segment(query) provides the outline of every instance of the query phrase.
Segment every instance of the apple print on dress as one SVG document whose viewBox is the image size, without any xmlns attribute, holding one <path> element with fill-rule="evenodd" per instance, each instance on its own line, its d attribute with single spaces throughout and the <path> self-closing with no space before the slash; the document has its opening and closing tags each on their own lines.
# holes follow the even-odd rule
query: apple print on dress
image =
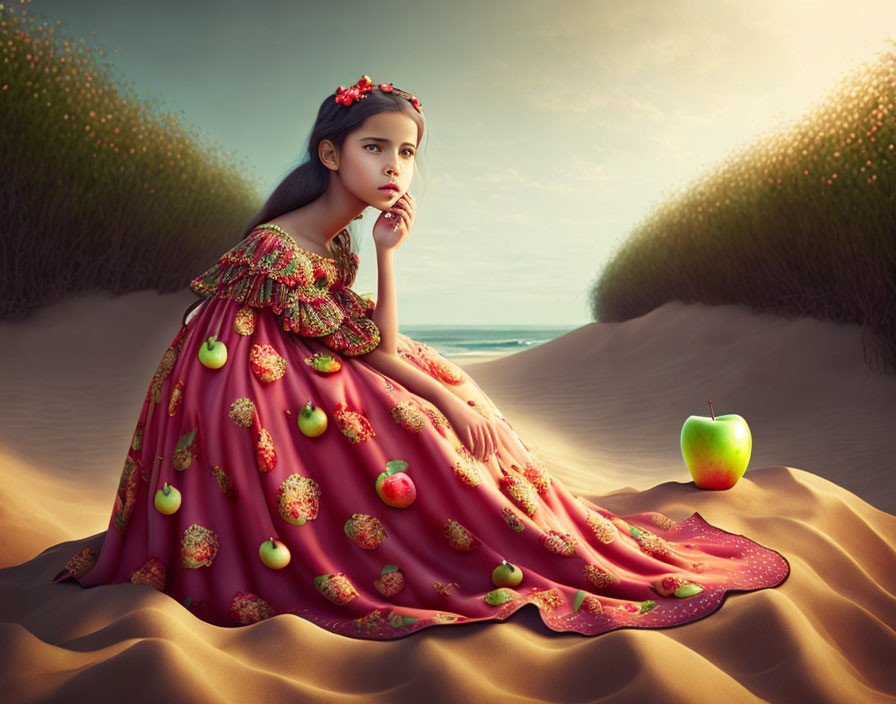
<svg viewBox="0 0 896 704">
<path fill-rule="evenodd" d="M 397 459 L 387 462 L 385 471 L 378 476 L 374 486 L 379 497 L 386 505 L 396 508 L 405 508 L 409 506 L 415 501 L 417 493 L 415 485 L 411 478 L 405 471 L 408 465 L 404 460 Z"/>
<path fill-rule="evenodd" d="M 336 406 L 333 414 L 334 420 L 342 433 L 354 444 L 360 443 L 373 437 L 376 435 L 370 422 L 362 413 L 355 411 L 347 410 L 345 402 L 339 402 Z"/>
<path fill-rule="evenodd" d="M 182 532 L 180 550 L 183 567 L 192 568 L 198 568 L 211 565 L 217 553 L 219 545 L 217 534 L 213 530 L 194 522 Z"/>
<path fill-rule="evenodd" d="M 298 414 L 297 423 L 299 429 L 306 437 L 318 437 L 324 433 L 328 425 L 327 415 L 320 407 L 315 406 L 310 399 Z"/>
<path fill-rule="evenodd" d="M 354 513 L 346 522 L 344 528 L 346 535 L 362 548 L 369 550 L 376 549 L 387 536 L 386 531 L 381 521 L 374 516 L 368 514 L 358 513 Z"/>
<path fill-rule="evenodd" d="M 164 591 L 167 573 L 166 567 L 160 558 L 154 556 L 151 557 L 139 567 L 132 570 L 128 575 L 127 579 L 133 583 L 146 585 L 154 588 L 160 591 Z"/>
<path fill-rule="evenodd" d="M 218 339 L 216 335 L 212 335 L 201 343 L 198 352 L 198 358 L 201 364 L 210 369 L 216 370 L 222 368 L 227 361 L 228 355 L 227 345 L 222 341 Z"/>
<path fill-rule="evenodd" d="M 374 580 L 374 586 L 379 593 L 385 597 L 390 597 L 400 592 L 404 589 L 406 582 L 404 574 L 397 565 L 391 564 L 387 564 L 383 568 L 379 577 Z"/>
<path fill-rule="evenodd" d="M 321 493 L 319 485 L 314 479 L 294 473 L 288 476 L 281 484 L 276 493 L 279 515 L 284 521 L 297 526 L 305 524 L 307 520 L 313 520 L 317 518 Z"/>
<path fill-rule="evenodd" d="M 291 560 L 291 554 L 287 546 L 281 541 L 272 536 L 260 544 L 258 552 L 261 562 L 266 566 L 272 569 L 282 569 L 286 567 Z"/>
<path fill-rule="evenodd" d="M 276 351 L 271 344 L 253 344 L 249 353 L 249 364 L 253 373 L 263 384 L 269 384 L 283 377 L 287 368 L 287 360 Z"/>
<path fill-rule="evenodd" d="M 257 314 L 255 309 L 250 306 L 243 306 L 235 313 L 233 328 L 236 333 L 245 336 L 250 336 L 255 332 Z"/>
<path fill-rule="evenodd" d="M 157 490 L 154 499 L 154 507 L 161 513 L 165 515 L 170 515 L 175 513 L 180 508 L 182 496 L 179 490 L 165 481 L 163 487 Z"/>
<path fill-rule="evenodd" d="M 275 615 L 273 608 L 263 599 L 250 591 L 240 590 L 235 594 L 230 605 L 229 612 L 233 620 L 238 623 L 246 625 L 262 621 Z"/>
<path fill-rule="evenodd" d="M 313 579 L 315 586 L 324 597 L 333 603 L 339 605 L 343 605 L 359 596 L 359 593 L 351 582 L 343 572 L 338 572 L 333 574 L 327 574 L 318 576 Z"/>
<path fill-rule="evenodd" d="M 195 458 L 197 450 L 196 427 L 190 431 L 182 435 L 179 439 L 173 455 L 172 462 L 175 470 L 182 471 L 186 470 L 192 463 Z"/>
<path fill-rule="evenodd" d="M 317 373 L 322 376 L 326 376 L 338 372 L 342 367 L 341 362 L 332 355 L 318 352 L 316 352 L 311 355 L 304 358 L 304 362 Z"/>
</svg>

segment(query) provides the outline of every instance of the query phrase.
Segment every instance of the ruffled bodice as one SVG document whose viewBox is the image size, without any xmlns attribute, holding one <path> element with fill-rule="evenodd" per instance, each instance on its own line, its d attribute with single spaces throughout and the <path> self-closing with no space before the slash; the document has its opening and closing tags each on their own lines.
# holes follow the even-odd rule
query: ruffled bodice
<svg viewBox="0 0 896 704">
<path fill-rule="evenodd" d="M 331 349 L 347 356 L 363 355 L 376 348 L 380 340 L 380 332 L 370 316 L 375 307 L 375 301 L 363 298 L 352 289 L 359 262 L 359 256 L 350 250 L 350 233 L 345 229 L 333 239 L 331 246 L 334 256 L 326 257 L 303 249 L 276 224 L 260 225 L 238 244 L 219 258 L 216 264 L 190 282 L 189 287 L 200 296 L 231 299 L 254 308 L 269 308 L 281 319 L 283 329 L 307 337 L 317 338 Z"/>
</svg>

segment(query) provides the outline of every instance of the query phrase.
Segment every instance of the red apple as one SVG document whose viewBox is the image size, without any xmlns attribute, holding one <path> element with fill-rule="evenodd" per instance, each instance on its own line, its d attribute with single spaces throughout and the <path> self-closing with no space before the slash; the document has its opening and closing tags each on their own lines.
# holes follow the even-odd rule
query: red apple
<svg viewBox="0 0 896 704">
<path fill-rule="evenodd" d="M 259 549 L 259 555 L 262 562 L 268 567 L 275 569 L 280 569 L 285 567 L 290 561 L 291 555 L 289 550 L 283 542 L 273 537 L 271 537 L 262 543 Z"/>
<path fill-rule="evenodd" d="M 408 463 L 402 460 L 392 460 L 386 464 L 387 469 L 378 476 L 375 485 L 378 496 L 388 505 L 397 508 L 404 508 L 412 504 L 416 497 L 416 488 L 411 478 L 405 473 Z"/>
</svg>

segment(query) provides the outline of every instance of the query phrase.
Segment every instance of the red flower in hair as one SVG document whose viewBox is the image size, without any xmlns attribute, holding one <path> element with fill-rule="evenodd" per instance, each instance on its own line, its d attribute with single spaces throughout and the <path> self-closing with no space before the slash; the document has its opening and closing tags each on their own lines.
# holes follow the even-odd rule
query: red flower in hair
<svg viewBox="0 0 896 704">
<path fill-rule="evenodd" d="M 417 98 L 411 94 L 394 87 L 391 83 L 382 83 L 378 85 L 374 85 L 369 76 L 365 74 L 361 78 L 356 84 L 348 88 L 340 86 L 336 89 L 336 94 L 334 99 L 337 104 L 348 106 L 355 102 L 366 98 L 368 93 L 375 88 L 387 93 L 394 93 L 402 96 L 409 100 L 418 113 L 422 113 L 422 106 Z"/>
</svg>

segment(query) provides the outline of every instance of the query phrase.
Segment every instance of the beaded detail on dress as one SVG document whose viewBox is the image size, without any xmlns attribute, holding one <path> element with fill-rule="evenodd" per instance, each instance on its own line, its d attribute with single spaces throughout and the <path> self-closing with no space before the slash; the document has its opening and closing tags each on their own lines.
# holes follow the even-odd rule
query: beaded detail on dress
<svg viewBox="0 0 896 704">
<path fill-rule="evenodd" d="M 277 225 L 267 224 L 257 227 L 237 245 L 220 257 L 212 267 L 192 280 L 189 285 L 194 292 L 203 297 L 215 296 L 234 300 L 252 308 L 269 308 L 282 320 L 282 328 L 306 337 L 319 338 L 324 345 L 347 356 L 362 355 L 376 348 L 380 341 L 380 332 L 370 316 L 376 302 L 362 298 L 351 288 L 360 258 L 350 250 L 350 235 L 345 229 L 333 239 L 332 247 L 336 255 L 327 257 L 303 249 Z"/>
</svg>

